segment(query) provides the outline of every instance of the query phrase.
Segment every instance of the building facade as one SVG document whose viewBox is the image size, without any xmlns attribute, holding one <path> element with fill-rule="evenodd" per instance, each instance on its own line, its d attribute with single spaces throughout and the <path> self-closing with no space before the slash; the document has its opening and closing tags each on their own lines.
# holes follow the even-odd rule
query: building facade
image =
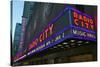
<svg viewBox="0 0 100 67">
<path fill-rule="evenodd" d="M 74 62 L 92 61 L 96 61 L 97 59 L 97 30 L 95 25 L 97 24 L 96 19 L 95 17 L 97 16 L 96 11 L 96 6 L 82 5 L 63 4 L 47 3 L 38 2 L 34 2 L 34 5 L 30 8 L 32 8 L 31 14 L 29 18 L 25 27 L 24 46 L 26 50 L 26 51 L 23 56 L 19 57 L 15 60 L 15 66 L 17 63 L 21 63 L 17 65 L 28 65 L 33 64 L 33 65 L 42 64 L 48 64 Z"/>
<path fill-rule="evenodd" d="M 21 56 L 24 52 L 25 50 L 26 52 L 25 47 L 25 42 L 24 44 L 25 40 L 25 36 L 26 26 L 28 23 L 29 18 L 32 12 L 31 13 L 32 10 L 31 9 L 34 4 L 33 2 L 26 2 L 25 0 L 24 5 L 23 13 L 22 20 L 22 27 L 21 32 L 22 30 L 20 43 L 19 52 Z"/>
<path fill-rule="evenodd" d="M 14 42 L 12 46 L 13 46 L 13 54 L 14 52 L 13 56 L 15 56 L 17 54 L 20 42 L 21 34 L 21 29 L 22 25 L 20 23 L 16 23 L 16 25 L 14 37 Z"/>
</svg>

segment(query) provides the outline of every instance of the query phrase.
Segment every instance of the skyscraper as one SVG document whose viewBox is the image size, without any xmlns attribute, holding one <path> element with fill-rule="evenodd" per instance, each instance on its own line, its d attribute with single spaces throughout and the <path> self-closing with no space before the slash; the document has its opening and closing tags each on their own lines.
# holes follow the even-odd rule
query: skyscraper
<svg viewBox="0 0 100 67">
<path fill-rule="evenodd" d="M 16 23 L 16 25 L 14 37 L 13 46 L 12 44 L 13 48 L 13 56 L 15 56 L 18 51 L 19 46 L 20 44 L 21 32 L 22 25 L 20 23 Z"/>
<path fill-rule="evenodd" d="M 32 10 L 31 9 L 34 4 L 33 2 L 29 2 L 25 1 L 24 4 L 23 14 L 22 19 L 22 26 L 21 33 L 22 31 L 21 36 L 20 44 L 19 51 L 20 52 L 22 52 L 22 54 L 25 50 L 25 42 L 24 44 L 25 40 L 25 34 L 26 26 L 28 22 L 30 16 L 32 12 Z"/>
</svg>

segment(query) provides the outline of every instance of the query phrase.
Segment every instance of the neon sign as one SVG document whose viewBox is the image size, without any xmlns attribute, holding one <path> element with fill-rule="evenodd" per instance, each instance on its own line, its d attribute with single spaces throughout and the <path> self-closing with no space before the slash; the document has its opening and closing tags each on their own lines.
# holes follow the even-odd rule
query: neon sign
<svg viewBox="0 0 100 67">
<path fill-rule="evenodd" d="M 86 32 L 84 31 L 73 29 L 72 32 L 74 35 L 78 35 L 84 37 L 92 38 L 96 38 L 95 34 Z"/>
<path fill-rule="evenodd" d="M 39 42 L 40 43 L 43 42 L 46 38 L 50 37 L 53 33 L 53 24 L 51 25 L 41 34 L 40 34 L 39 38 L 37 38 L 33 41 L 31 45 L 29 45 L 29 49 L 33 49 L 32 48 L 37 46 Z"/>
<path fill-rule="evenodd" d="M 74 24 L 74 25 L 79 26 L 85 28 L 89 30 L 94 30 L 92 31 L 96 30 L 94 28 L 94 23 L 93 19 L 84 15 L 82 15 L 82 14 L 75 11 L 72 12 L 72 13 Z"/>
</svg>

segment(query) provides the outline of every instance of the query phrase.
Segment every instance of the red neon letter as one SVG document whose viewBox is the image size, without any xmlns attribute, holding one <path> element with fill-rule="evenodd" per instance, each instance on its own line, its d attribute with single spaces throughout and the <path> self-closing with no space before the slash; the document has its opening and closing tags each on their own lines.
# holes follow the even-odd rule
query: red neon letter
<svg viewBox="0 0 100 67">
<path fill-rule="evenodd" d="M 78 13 L 74 12 L 73 13 L 74 18 L 78 18 Z"/>
<path fill-rule="evenodd" d="M 80 25 L 78 23 L 78 19 L 74 19 L 75 26 L 76 25 Z"/>
<path fill-rule="evenodd" d="M 89 24 L 87 23 L 85 23 L 87 29 L 89 29 Z"/>
<path fill-rule="evenodd" d="M 47 39 L 48 35 L 48 31 L 50 30 L 46 29 L 45 31 L 46 37 Z"/>
<path fill-rule="evenodd" d="M 44 39 L 44 33 L 42 33 L 39 38 L 39 40 L 41 43 Z"/>
<path fill-rule="evenodd" d="M 52 35 L 53 31 L 53 23 L 49 28 L 50 31 L 50 35 Z"/>
<path fill-rule="evenodd" d="M 93 20 L 91 18 L 90 20 L 90 24 L 93 24 Z"/>
<path fill-rule="evenodd" d="M 84 23 L 85 22 L 87 22 L 87 20 L 86 16 L 83 16 Z"/>
<path fill-rule="evenodd" d="M 83 21 L 82 15 L 80 13 L 79 18 L 79 20 Z"/>
<path fill-rule="evenodd" d="M 90 25 L 91 29 L 94 30 L 94 25 Z"/>
</svg>

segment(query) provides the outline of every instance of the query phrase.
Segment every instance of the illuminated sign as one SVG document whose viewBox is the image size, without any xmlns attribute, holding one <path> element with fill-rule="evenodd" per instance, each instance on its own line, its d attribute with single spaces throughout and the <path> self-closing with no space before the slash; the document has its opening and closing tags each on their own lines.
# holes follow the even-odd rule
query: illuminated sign
<svg viewBox="0 0 100 67">
<path fill-rule="evenodd" d="M 94 22 L 92 18 L 86 14 L 83 13 L 75 9 L 71 8 L 65 8 L 62 12 L 61 10 L 61 14 L 60 12 L 59 15 L 51 21 L 50 20 L 50 24 L 48 24 L 48 25 L 44 30 L 44 31 L 35 37 L 31 43 L 30 42 L 28 49 L 29 47 L 29 52 L 21 57 L 16 59 L 15 62 L 26 57 L 26 56 L 37 53 L 41 51 L 57 44 L 67 39 L 72 38 L 80 39 L 85 40 L 96 41 L 96 37 L 95 30 Z"/>
<path fill-rule="evenodd" d="M 95 23 L 97 22 L 94 22 L 93 17 L 90 16 L 75 9 L 71 9 L 70 11 L 71 15 L 71 20 L 72 34 L 74 35 L 73 39 L 74 38 L 80 37 L 84 39 L 82 40 L 87 40 L 87 38 L 91 39 L 96 40 L 95 27 Z"/>
<path fill-rule="evenodd" d="M 70 33 L 67 32 L 71 32 L 70 27 L 69 27 L 67 28 L 66 28 L 61 31 L 60 32 L 53 35 L 51 35 L 53 36 L 47 39 L 42 43 L 41 44 L 41 45 L 29 52 L 27 55 L 29 55 L 33 53 L 38 52 L 45 49 L 57 44 L 58 43 L 59 43 L 67 38 L 68 38 L 72 37 Z M 69 36 L 66 36 L 67 35 Z"/>
<path fill-rule="evenodd" d="M 32 48 L 37 46 L 39 42 L 40 43 L 43 42 L 46 38 L 50 37 L 53 33 L 52 29 L 53 31 L 53 24 L 51 25 L 41 34 L 40 35 L 40 36 L 33 41 L 31 45 L 29 45 L 29 49 L 33 49 Z"/>
<path fill-rule="evenodd" d="M 72 12 L 73 16 L 72 15 L 74 23 L 77 27 L 78 26 L 85 28 L 89 30 L 94 30 L 94 22 L 92 18 L 85 16 L 87 15 L 82 15 L 82 14 L 75 11 Z"/>
<path fill-rule="evenodd" d="M 65 12 L 67 11 L 63 10 L 59 15 L 60 16 L 58 16 L 54 19 L 52 21 L 51 20 L 49 25 L 48 23 L 48 25 L 44 30 L 43 32 L 39 34 L 36 38 L 34 38 L 32 42 L 29 46 L 29 50 L 33 49 L 34 47 L 34 49 L 39 47 L 41 43 L 42 43 L 47 39 L 51 37 L 54 38 L 51 36 L 59 32 L 65 28 L 67 25 L 68 27 L 70 23 L 69 22 L 69 17 L 66 17 L 70 14 Z"/>
<path fill-rule="evenodd" d="M 88 37 L 89 38 L 96 39 L 96 38 L 95 34 L 86 32 L 87 31 L 76 30 L 78 29 L 73 29 L 72 32 L 73 34 L 81 37 L 87 38 Z"/>
</svg>

